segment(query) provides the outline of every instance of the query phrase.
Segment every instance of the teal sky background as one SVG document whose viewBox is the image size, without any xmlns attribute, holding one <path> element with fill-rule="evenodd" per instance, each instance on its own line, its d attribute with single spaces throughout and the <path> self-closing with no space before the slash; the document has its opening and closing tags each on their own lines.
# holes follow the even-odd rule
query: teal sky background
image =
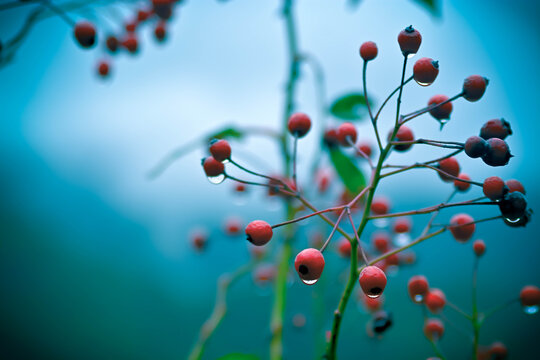
<svg viewBox="0 0 540 360">
<path fill-rule="evenodd" d="M 104 82 L 95 77 L 96 62 L 103 57 L 101 50 L 84 51 L 75 46 L 69 27 L 56 17 L 37 25 L 17 54 L 13 64 L 0 71 L 1 228 L 0 255 L 0 355 L 6 358 L 184 358 L 212 307 L 217 275 L 234 269 L 249 258 L 242 238 L 225 238 L 221 227 L 228 216 L 281 222 L 283 213 L 256 190 L 239 206 L 229 183 L 216 186 L 207 182 L 200 168 L 201 149 L 189 154 L 152 182 L 144 176 L 166 152 L 225 123 L 278 127 L 281 118 L 287 58 L 279 2 L 238 0 L 225 2 L 192 0 L 183 5 L 173 20 L 168 41 L 162 45 L 155 44 L 147 27 L 141 33 L 144 40 L 140 55 L 114 57 L 112 78 Z M 442 1 L 442 18 L 434 18 L 412 0 L 364 1 L 353 11 L 343 1 L 299 0 L 296 9 L 300 48 L 317 57 L 325 69 L 328 101 L 346 92 L 361 89 L 361 63 L 356 51 L 364 40 L 376 41 L 380 55 L 369 67 L 368 88 L 377 105 L 398 84 L 402 61 L 395 37 L 402 28 L 412 23 L 424 36 L 418 57 L 428 56 L 440 61 L 438 81 L 426 88 L 411 84 L 405 89 L 403 110 L 407 113 L 423 106 L 434 93 L 456 94 L 466 76 L 479 73 L 491 79 L 485 97 L 477 103 L 456 100 L 451 121 L 442 133 L 433 119 L 423 116 L 411 126 L 418 137 L 463 141 L 490 118 L 503 117 L 511 122 L 514 134 L 507 140 L 515 156 L 505 168 L 491 168 L 462 155 L 459 159 L 464 171 L 479 181 L 492 175 L 523 180 L 531 208 L 540 209 L 538 190 L 537 119 L 540 44 L 539 5 L 538 1 Z M 365 336 L 366 315 L 350 304 L 339 349 L 344 359 L 358 358 L 360 353 L 385 360 L 403 348 L 404 359 L 422 359 L 434 354 L 421 332 L 421 313 L 405 296 L 405 283 L 410 276 L 422 272 L 456 304 L 469 307 L 472 252 L 446 235 L 417 247 L 419 263 L 391 278 L 386 295 L 387 308 L 394 312 L 395 324 L 382 341 L 373 341 Z M 510 229 L 501 222 L 478 225 L 478 234 L 489 246 L 480 271 L 480 303 L 485 309 L 515 297 L 524 284 L 540 284 L 537 258 L 540 250 L 538 221 L 535 216 L 527 229 Z M 255 289 L 249 276 L 231 290 L 230 312 L 208 347 L 208 360 L 236 350 L 267 357 L 270 290 Z M 525 316 L 516 304 L 488 321 L 481 336 L 485 345 L 499 339 L 507 344 L 512 359 L 540 357 L 535 346 L 540 332 L 540 316 Z M 380 187 L 400 211 L 438 203 L 446 198 L 451 190 L 429 171 L 391 178 Z M 235 145 L 234 151 L 243 162 L 268 173 L 279 170 L 278 149 L 266 140 L 255 138 Z M 310 329 L 316 320 L 310 317 L 304 331 L 286 327 L 286 358 L 315 358 L 315 336 Z M 330 254 L 324 280 L 326 305 L 333 310 L 343 285 L 340 276 L 348 264 Z M 288 319 L 312 305 L 313 289 L 294 281 L 289 288 Z M 299 86 L 297 110 L 317 114 L 312 74 L 305 68 Z M 450 359 L 467 358 L 470 352 L 461 333 L 448 326 L 441 346 Z M 198 256 L 189 248 L 188 232 L 201 225 L 209 229 L 212 238 L 208 252 Z M 9 38 L 22 23 L 26 9 L 0 13 L 0 39 Z M 313 133 L 300 143 L 300 180 L 308 184 L 308 165 L 318 144 Z M 392 154 L 392 163 L 407 163 L 432 157 L 440 152 L 417 148 L 405 154 Z M 381 131 L 386 134 L 394 118 L 392 107 L 382 114 Z M 371 127 L 365 122 L 358 125 L 361 139 L 372 139 Z M 303 227 L 297 250 L 306 246 L 309 229 Z M 467 330 L 467 325 L 448 309 L 447 317 Z M 496 213 L 495 209 L 471 209 L 473 216 Z M 325 328 L 330 325 L 330 309 L 323 320 Z M 447 211 L 440 218 L 448 220 L 455 211 Z M 478 189 L 458 198 L 474 197 Z M 102 30 L 111 23 L 97 22 Z"/>
</svg>

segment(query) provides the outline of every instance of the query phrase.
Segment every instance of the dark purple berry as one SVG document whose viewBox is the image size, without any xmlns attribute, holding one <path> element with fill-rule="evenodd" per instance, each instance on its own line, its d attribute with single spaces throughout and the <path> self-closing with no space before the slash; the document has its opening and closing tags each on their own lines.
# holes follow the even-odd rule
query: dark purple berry
<svg viewBox="0 0 540 360">
<path fill-rule="evenodd" d="M 487 121 L 482 127 L 480 131 L 480 135 L 483 139 L 487 140 L 491 138 L 498 138 L 504 140 L 507 136 L 512 134 L 511 126 L 507 121 L 501 118 L 502 119 L 495 119 Z"/>
<path fill-rule="evenodd" d="M 510 153 L 509 148 L 506 142 L 498 138 L 492 138 L 487 141 L 488 145 L 488 149 L 486 153 L 482 158 L 484 162 L 488 165 L 493 166 L 503 166 L 507 164 L 512 156 Z"/>
<path fill-rule="evenodd" d="M 526 215 L 527 205 L 527 201 L 525 197 L 522 193 L 518 192 L 513 192 L 511 193 L 507 193 L 499 202 L 499 206 L 501 213 L 506 220 L 507 218 L 510 222 L 518 220 Z"/>
<path fill-rule="evenodd" d="M 487 153 L 488 149 L 488 144 L 485 140 L 480 137 L 476 136 L 471 136 L 466 140 L 464 148 L 466 153 L 469 157 L 474 158 L 478 158 L 483 156 Z"/>
</svg>

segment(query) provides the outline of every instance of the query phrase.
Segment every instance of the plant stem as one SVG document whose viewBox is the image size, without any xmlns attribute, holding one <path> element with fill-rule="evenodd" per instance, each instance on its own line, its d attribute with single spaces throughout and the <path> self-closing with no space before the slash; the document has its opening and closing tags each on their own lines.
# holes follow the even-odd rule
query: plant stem
<svg viewBox="0 0 540 360">
<path fill-rule="evenodd" d="M 364 61 L 363 64 L 363 77 L 362 75 L 363 82 L 363 86 L 364 96 L 365 98 L 368 111 L 373 127 L 376 137 L 377 143 L 380 151 L 384 150 L 383 149 L 380 137 L 375 119 L 373 115 L 369 101 L 367 90 L 366 82 L 367 82 L 366 76 L 367 68 L 368 61 Z"/>
<path fill-rule="evenodd" d="M 472 320 L 471 318 L 473 329 L 473 350 L 472 359 L 475 360 L 477 359 L 478 346 L 479 338 L 480 324 L 478 315 L 477 296 L 477 280 L 478 266 L 479 260 L 478 262 L 478 257 L 475 256 L 473 268 L 472 283 Z"/>
</svg>

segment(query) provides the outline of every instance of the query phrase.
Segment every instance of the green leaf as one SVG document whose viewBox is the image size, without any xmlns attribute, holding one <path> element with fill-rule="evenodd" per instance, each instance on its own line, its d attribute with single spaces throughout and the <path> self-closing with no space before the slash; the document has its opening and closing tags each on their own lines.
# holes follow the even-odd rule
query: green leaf
<svg viewBox="0 0 540 360">
<path fill-rule="evenodd" d="M 419 4 L 431 13 L 431 15 L 438 17 L 440 14 L 439 1 L 437 0 L 415 0 L 415 2 L 419 3 Z"/>
<path fill-rule="evenodd" d="M 232 127 L 227 127 L 218 131 L 214 133 L 209 136 L 209 140 L 216 139 L 223 139 L 227 138 L 229 139 L 233 138 L 235 139 L 239 139 L 243 138 L 244 134 L 243 132 L 231 126 Z"/>
<path fill-rule="evenodd" d="M 347 120 L 351 121 L 360 120 L 368 114 L 367 105 L 366 99 L 362 93 L 349 93 L 338 98 L 333 102 L 330 108 L 330 113 L 334 116 L 342 120 Z"/>
<path fill-rule="evenodd" d="M 218 360 L 260 360 L 259 356 L 248 354 L 235 353 L 231 353 L 229 354 L 219 358 Z"/>
<path fill-rule="evenodd" d="M 331 161 L 338 175 L 349 192 L 353 194 L 356 194 L 366 186 L 366 180 L 364 175 L 351 158 L 345 154 L 338 148 L 329 149 L 329 153 Z"/>
</svg>

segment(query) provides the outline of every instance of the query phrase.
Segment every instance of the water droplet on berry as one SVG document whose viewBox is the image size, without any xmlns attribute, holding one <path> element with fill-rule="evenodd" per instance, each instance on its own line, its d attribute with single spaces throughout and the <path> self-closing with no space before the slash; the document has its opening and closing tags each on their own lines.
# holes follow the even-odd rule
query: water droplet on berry
<svg viewBox="0 0 540 360">
<path fill-rule="evenodd" d="M 428 86 L 432 83 L 426 83 L 420 82 L 416 80 L 414 81 L 418 82 L 416 83 L 422 86 Z"/>
<path fill-rule="evenodd" d="M 381 296 L 382 292 L 378 294 L 367 294 L 366 293 L 367 297 L 374 299 L 379 298 Z"/>
<path fill-rule="evenodd" d="M 373 225 L 379 228 L 383 228 L 387 227 L 389 223 L 388 219 L 384 218 L 381 218 L 373 220 Z"/>
<path fill-rule="evenodd" d="M 422 302 L 424 298 L 423 295 L 419 294 L 418 294 L 414 296 L 414 301 L 418 303 Z"/>
<path fill-rule="evenodd" d="M 315 284 L 318 280 L 319 279 L 309 280 L 301 279 L 303 283 L 307 285 L 311 285 Z"/>
<path fill-rule="evenodd" d="M 520 221 L 521 219 L 522 218 L 513 219 L 505 218 L 505 222 L 506 221 L 510 223 L 516 223 Z"/>
<path fill-rule="evenodd" d="M 229 159 L 225 159 L 221 162 L 224 164 L 226 164 L 230 162 L 230 160 Z"/>
<path fill-rule="evenodd" d="M 218 184 L 222 183 L 225 179 L 225 175 L 223 174 L 219 174 L 221 175 L 213 176 L 208 176 L 208 180 L 212 183 L 214 184 Z"/>
<path fill-rule="evenodd" d="M 416 53 L 409 53 L 407 56 L 408 60 L 409 59 L 416 55 Z"/>
<path fill-rule="evenodd" d="M 539 306 L 535 305 L 531 306 L 525 306 L 523 307 L 523 311 L 527 314 L 531 315 L 537 313 L 539 310 Z"/>
<path fill-rule="evenodd" d="M 401 247 L 410 244 L 411 240 L 411 238 L 409 234 L 405 233 L 400 233 L 402 234 L 397 234 L 394 239 L 394 242 L 396 246 Z"/>
</svg>

